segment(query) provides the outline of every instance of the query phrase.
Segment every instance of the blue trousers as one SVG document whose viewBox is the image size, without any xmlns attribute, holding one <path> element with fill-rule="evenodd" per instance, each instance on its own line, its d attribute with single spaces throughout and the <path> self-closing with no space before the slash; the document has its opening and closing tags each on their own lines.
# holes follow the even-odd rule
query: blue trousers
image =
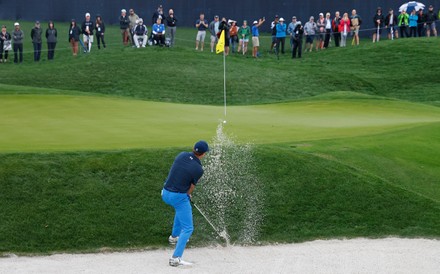
<svg viewBox="0 0 440 274">
<path fill-rule="evenodd" d="M 162 198 L 165 203 L 171 206 L 175 209 L 175 213 L 174 222 L 172 230 L 172 237 L 180 236 L 178 241 L 174 252 L 173 257 L 182 257 L 184 250 L 189 239 L 194 229 L 193 224 L 192 208 L 190 202 L 189 196 L 185 193 L 176 193 L 168 191 L 164 189 L 162 191 Z"/>
</svg>

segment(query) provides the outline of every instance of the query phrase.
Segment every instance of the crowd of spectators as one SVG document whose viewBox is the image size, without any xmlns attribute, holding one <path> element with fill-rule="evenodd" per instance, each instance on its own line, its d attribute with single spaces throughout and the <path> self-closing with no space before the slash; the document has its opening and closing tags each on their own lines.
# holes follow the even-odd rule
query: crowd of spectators
<svg viewBox="0 0 440 274">
<path fill-rule="evenodd" d="M 356 46 L 360 43 L 360 31 L 370 32 L 374 43 L 379 42 L 383 31 L 387 31 L 387 38 L 391 40 L 408 37 L 437 36 L 436 22 L 439 18 L 440 10 L 437 14 L 431 4 L 427 9 L 412 9 L 408 15 L 407 10 L 401 10 L 397 16 L 392 8 L 385 16 L 380 6 L 372 19 L 375 28 L 362 30 L 363 19 L 354 8 L 349 15 L 348 11 L 342 14 L 337 10 L 332 18 L 331 12 L 319 13 L 317 21 L 312 15 L 304 25 L 296 16 L 292 17 L 291 22 L 286 23 L 284 18 L 276 15 L 270 25 L 271 35 L 270 53 L 285 54 L 286 50 L 285 43 L 288 38 L 293 58 L 301 58 L 303 50 L 307 52 L 322 50 L 328 48 L 332 43 L 334 47 L 347 47 L 347 37 L 352 36 L 351 45 Z M 225 34 L 225 47 L 224 54 L 229 55 L 231 46 L 232 53 L 247 55 L 250 39 L 252 43 L 252 57 L 256 58 L 260 56 L 259 28 L 266 20 L 262 18 L 255 20 L 251 25 L 244 19 L 240 27 L 236 20 L 215 16 L 210 23 L 202 12 L 194 25 L 197 30 L 195 46 L 196 50 L 203 51 L 207 31 L 209 31 L 211 52 L 213 52 L 223 30 Z M 173 47 L 175 42 L 177 19 L 172 8 L 165 14 L 163 6 L 159 5 L 152 17 L 150 34 L 143 19 L 138 16 L 133 9 L 126 10 L 122 8 L 119 20 L 122 44 L 138 48 L 153 45 Z M 106 48 L 105 38 L 106 28 L 103 18 L 98 14 L 92 21 L 90 13 L 86 13 L 82 24 L 78 25 L 75 19 L 71 20 L 68 32 L 68 39 L 74 56 L 78 55 L 80 45 L 85 54 L 91 51 L 95 35 L 98 49 Z M 14 63 L 23 63 L 23 42 L 25 35 L 19 22 L 15 22 L 11 34 L 3 24 L 0 34 L 0 63 L 8 62 L 9 51 L 14 50 Z M 30 33 L 34 54 L 34 62 L 40 62 L 43 40 L 43 31 L 38 20 Z M 58 39 L 58 32 L 51 20 L 44 32 L 47 44 L 47 60 L 53 60 Z"/>
</svg>

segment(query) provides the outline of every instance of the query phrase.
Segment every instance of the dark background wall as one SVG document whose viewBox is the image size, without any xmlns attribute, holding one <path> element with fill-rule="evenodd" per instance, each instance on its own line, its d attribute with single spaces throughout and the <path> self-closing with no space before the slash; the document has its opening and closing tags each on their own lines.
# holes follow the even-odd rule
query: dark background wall
<svg viewBox="0 0 440 274">
<path fill-rule="evenodd" d="M 311 14 L 316 17 L 321 12 L 331 12 L 332 16 L 336 10 L 343 12 L 350 12 L 354 7 L 364 20 L 364 28 L 372 27 L 372 18 L 377 7 L 381 6 L 386 14 L 390 7 L 397 11 L 400 5 L 407 1 L 401 0 L 347 0 L 335 1 L 317 0 L 287 1 L 253 0 L 225 0 L 221 1 L 195 0 L 166 0 L 160 1 L 120 0 L 5 0 L 0 0 L 0 25 L 2 20 L 26 20 L 31 21 L 36 20 L 45 21 L 49 20 L 62 21 L 68 21 L 74 18 L 81 22 L 86 12 L 90 12 L 94 16 L 99 13 L 107 23 L 118 24 L 118 17 L 122 8 L 128 9 L 132 8 L 150 25 L 152 15 L 159 4 L 163 5 L 166 15 L 169 8 L 173 8 L 181 26 L 192 26 L 197 18 L 200 12 L 204 12 L 209 21 L 216 14 L 241 22 L 244 19 L 252 21 L 265 16 L 267 21 L 273 20 L 274 14 L 278 14 L 289 22 L 293 14 L 305 23 Z M 430 2 L 421 2 L 426 5 L 433 4 L 437 12 L 440 5 L 440 0 L 430 0 Z M 265 28 L 270 26 L 266 23 Z"/>
</svg>

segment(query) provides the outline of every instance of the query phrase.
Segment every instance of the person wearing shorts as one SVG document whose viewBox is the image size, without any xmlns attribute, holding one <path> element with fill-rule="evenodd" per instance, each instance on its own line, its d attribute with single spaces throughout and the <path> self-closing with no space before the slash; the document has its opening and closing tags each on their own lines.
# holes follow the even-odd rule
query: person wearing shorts
<svg viewBox="0 0 440 274">
<path fill-rule="evenodd" d="M 304 29 L 304 33 L 306 36 L 306 40 L 305 51 L 309 50 L 311 52 L 313 49 L 313 43 L 315 35 L 317 31 L 318 30 L 317 25 L 314 21 L 314 17 L 312 16 L 311 16 L 308 22 L 305 24 Z"/>
<path fill-rule="evenodd" d="M 352 44 L 359 45 L 359 32 L 362 21 L 360 16 L 358 15 L 356 10 L 354 8 L 352 11 L 352 16 L 350 17 L 351 23 L 350 21 L 351 27 L 352 32 L 353 30 L 353 40 Z"/>
<path fill-rule="evenodd" d="M 258 50 L 260 45 L 259 42 L 259 27 L 265 22 L 265 18 L 261 19 L 259 19 L 259 21 L 254 20 L 256 21 L 253 22 L 252 31 L 252 41 L 253 49 L 252 56 L 255 58 L 259 57 L 259 55 Z"/>
<path fill-rule="evenodd" d="M 81 28 L 83 35 L 83 39 L 84 45 L 87 50 L 87 52 L 90 52 L 93 41 L 94 33 L 93 33 L 95 26 L 94 22 L 90 19 L 90 13 L 86 13 L 85 16 L 85 20 L 82 24 L 82 28 Z"/>
<path fill-rule="evenodd" d="M 206 35 L 206 29 L 208 28 L 208 24 L 207 20 L 204 19 L 204 14 L 202 13 L 197 21 L 196 20 L 195 26 L 198 30 L 196 38 L 196 45 L 195 49 L 198 50 L 199 48 L 199 43 L 200 45 L 200 50 L 203 51 L 204 47 L 204 43 Z"/>
<path fill-rule="evenodd" d="M 425 15 L 426 32 L 426 36 L 429 37 L 430 37 L 432 32 L 433 36 L 437 36 L 436 23 L 437 18 L 437 14 L 434 11 L 434 9 L 432 5 L 430 5 L 428 11 Z"/>
<path fill-rule="evenodd" d="M 219 26 L 220 24 L 218 15 L 215 15 L 214 18 L 213 22 L 212 20 L 208 27 L 211 35 L 210 38 L 211 42 L 210 44 L 211 48 L 211 52 L 214 52 L 215 45 L 216 45 L 218 41 L 218 37 L 217 35 L 219 32 Z"/>
<path fill-rule="evenodd" d="M 239 44 L 238 52 L 243 51 L 243 55 L 246 54 L 249 41 L 249 38 L 251 34 L 251 30 L 249 26 L 247 25 L 247 21 L 245 20 L 244 19 L 242 27 L 238 30 Z"/>
</svg>

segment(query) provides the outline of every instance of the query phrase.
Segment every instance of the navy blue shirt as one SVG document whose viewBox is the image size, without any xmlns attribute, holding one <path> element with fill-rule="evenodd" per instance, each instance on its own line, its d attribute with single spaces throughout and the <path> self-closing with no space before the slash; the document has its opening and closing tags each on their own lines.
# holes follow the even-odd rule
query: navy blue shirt
<svg viewBox="0 0 440 274">
<path fill-rule="evenodd" d="M 200 160 L 191 152 L 181 152 L 175 159 L 173 164 L 170 170 L 168 177 L 165 182 L 164 188 L 169 191 L 174 192 L 186 193 L 189 189 L 192 184 L 196 185 L 199 180 L 202 176 L 204 172 Z"/>
</svg>

